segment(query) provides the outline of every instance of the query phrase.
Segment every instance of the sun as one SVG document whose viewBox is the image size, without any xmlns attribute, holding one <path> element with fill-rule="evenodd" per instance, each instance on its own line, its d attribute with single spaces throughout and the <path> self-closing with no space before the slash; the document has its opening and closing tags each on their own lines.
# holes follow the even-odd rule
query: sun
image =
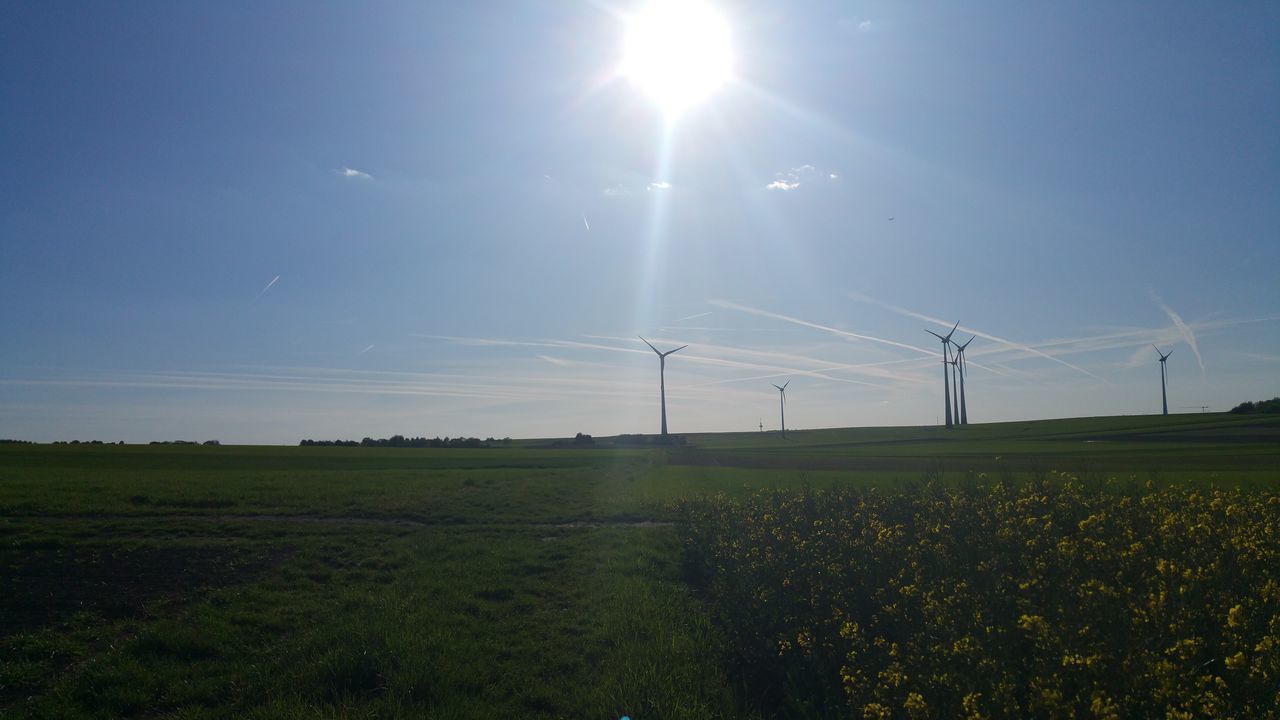
<svg viewBox="0 0 1280 720">
<path fill-rule="evenodd" d="M 701 0 L 651 0 L 628 20 L 621 73 L 659 104 L 668 119 L 706 98 L 728 79 L 731 69 L 731 52 L 728 26 L 723 15 L 711 5 Z"/>
</svg>

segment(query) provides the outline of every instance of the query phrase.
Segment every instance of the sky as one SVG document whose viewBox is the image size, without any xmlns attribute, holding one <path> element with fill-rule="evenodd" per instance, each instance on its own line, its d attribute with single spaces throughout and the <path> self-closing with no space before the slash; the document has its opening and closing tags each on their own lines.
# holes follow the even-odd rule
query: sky
<svg viewBox="0 0 1280 720">
<path fill-rule="evenodd" d="M 790 428 L 936 424 L 942 413 L 939 343 L 925 329 L 971 337 L 966 395 L 971 422 L 1160 412 L 1160 374 L 1153 343 L 1169 352 L 1169 412 L 1217 411 L 1280 394 L 1280 63 L 1280 4 L 1272 2 L 720 2 L 732 50 L 732 77 L 703 101 L 673 116 L 617 71 L 634 2 L 531 0 L 524 2 L 25 3 L 7 7 L 0 46 L 0 438 L 33 440 L 220 440 L 225 443 L 295 444 L 301 439 L 407 436 L 548 437 L 658 432 L 658 360 L 639 335 L 663 349 L 689 344 L 666 362 L 668 420 L 672 433 L 776 429 L 779 385 L 786 381 Z"/>
</svg>

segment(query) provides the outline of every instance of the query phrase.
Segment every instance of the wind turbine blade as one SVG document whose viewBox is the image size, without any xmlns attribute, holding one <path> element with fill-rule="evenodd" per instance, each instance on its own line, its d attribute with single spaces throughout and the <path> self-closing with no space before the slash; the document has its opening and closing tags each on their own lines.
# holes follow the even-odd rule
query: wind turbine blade
<svg viewBox="0 0 1280 720">
<path fill-rule="evenodd" d="M 657 354 L 662 357 L 662 353 L 657 350 L 654 346 L 641 336 L 637 336 L 644 342 Z"/>
<path fill-rule="evenodd" d="M 789 380 L 782 386 L 781 390 L 785 391 L 786 388 L 789 384 L 790 380 Z"/>
<path fill-rule="evenodd" d="M 664 356 L 672 354 L 677 352 L 688 347 L 688 345 L 685 345 L 678 348 L 674 349 L 662 354 Z"/>
<path fill-rule="evenodd" d="M 942 336 L 930 330 L 926 329 L 924 331 L 932 335 L 933 335 L 944 342 L 948 341 Z"/>
<path fill-rule="evenodd" d="M 950 342 L 951 337 L 955 331 L 958 326 L 958 321 L 957 321 L 950 332 L 946 336 L 943 341 Z"/>
<path fill-rule="evenodd" d="M 1163 355 L 1163 354 L 1159 349 L 1157 345 L 1156 347 L 1153 343 L 1153 348 L 1157 350 L 1158 355 L 1164 356 Z"/>
<path fill-rule="evenodd" d="M 784 388 L 771 383 L 774 387 L 780 391 L 782 391 Z"/>
</svg>

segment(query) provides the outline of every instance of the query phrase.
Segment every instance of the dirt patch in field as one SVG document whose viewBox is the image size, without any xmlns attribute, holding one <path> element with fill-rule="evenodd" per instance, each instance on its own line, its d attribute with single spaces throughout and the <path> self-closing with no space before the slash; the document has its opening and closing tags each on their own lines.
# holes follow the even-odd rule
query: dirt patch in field
<svg viewBox="0 0 1280 720">
<path fill-rule="evenodd" d="M 667 527 L 672 526 L 673 522 L 654 520 L 628 520 L 606 521 L 575 521 L 557 524 L 558 528 L 572 529 L 619 528 L 638 528 Z"/>
<path fill-rule="evenodd" d="M 460 520 L 432 521 L 407 517 L 337 516 L 306 514 L 213 514 L 72 514 L 39 516 L 46 521 L 149 521 L 217 523 L 293 523 L 310 525 L 361 526 L 375 526 L 409 528 L 418 527 L 463 527 L 473 524 Z M 672 525 L 667 521 L 639 518 L 601 519 L 556 522 L 540 522 L 519 520 L 480 522 L 474 524 L 489 527 L 532 528 L 545 527 L 569 528 L 656 527 Z M 0 515 L 0 519 L 30 519 L 23 516 L 10 516 Z"/>
<path fill-rule="evenodd" d="M 109 620 L 140 616 L 157 603 L 188 598 L 198 590 L 244 582 L 280 562 L 285 555 L 225 546 L 176 546 L 61 545 L 36 547 L 24 546 L 0 547 L 0 638 L 57 623 L 83 612 Z"/>
</svg>

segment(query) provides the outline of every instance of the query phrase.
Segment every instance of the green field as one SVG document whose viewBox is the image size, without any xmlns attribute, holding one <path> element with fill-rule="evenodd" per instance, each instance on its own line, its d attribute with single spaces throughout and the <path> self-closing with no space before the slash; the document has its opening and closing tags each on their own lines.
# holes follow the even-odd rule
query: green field
<svg viewBox="0 0 1280 720">
<path fill-rule="evenodd" d="M 1111 476 L 1129 483 L 1271 490 L 1280 487 L 1280 417 L 1203 414 L 989 424 L 956 428 L 873 428 L 686 436 L 684 446 L 647 448 L 615 446 L 607 437 L 584 449 L 553 447 L 553 441 L 521 441 L 507 447 L 467 450 L 165 446 L 0 445 L 0 717 L 542 717 L 723 718 L 771 714 L 730 659 L 734 649 L 707 602 L 683 576 L 677 501 L 717 494 L 743 498 L 767 488 L 882 487 L 910 493 L 924 480 L 960 485 L 980 476 L 1022 483 L 1063 471 L 1100 486 Z"/>
</svg>

